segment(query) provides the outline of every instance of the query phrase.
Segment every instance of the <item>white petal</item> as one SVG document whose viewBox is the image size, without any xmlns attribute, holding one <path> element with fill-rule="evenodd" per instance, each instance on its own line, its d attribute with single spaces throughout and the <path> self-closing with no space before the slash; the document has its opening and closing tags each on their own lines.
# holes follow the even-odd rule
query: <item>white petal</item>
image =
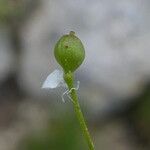
<svg viewBox="0 0 150 150">
<path fill-rule="evenodd" d="M 63 76 L 63 72 L 60 70 L 54 70 L 46 79 L 43 84 L 42 88 L 51 88 L 52 89 L 60 86 L 64 84 L 65 84 L 64 81 Z"/>
</svg>

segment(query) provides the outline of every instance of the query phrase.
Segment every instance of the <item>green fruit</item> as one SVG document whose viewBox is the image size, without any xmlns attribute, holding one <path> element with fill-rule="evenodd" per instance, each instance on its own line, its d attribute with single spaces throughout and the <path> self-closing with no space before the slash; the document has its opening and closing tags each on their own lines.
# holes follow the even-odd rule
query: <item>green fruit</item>
<svg viewBox="0 0 150 150">
<path fill-rule="evenodd" d="M 79 38 L 75 36 L 75 32 L 72 31 L 67 35 L 62 36 L 56 44 L 54 51 L 55 59 L 56 57 L 57 62 L 61 65 L 65 72 L 66 73 L 71 72 L 69 71 L 73 72 L 81 65 L 85 57 L 85 51 L 82 43 Z"/>
</svg>

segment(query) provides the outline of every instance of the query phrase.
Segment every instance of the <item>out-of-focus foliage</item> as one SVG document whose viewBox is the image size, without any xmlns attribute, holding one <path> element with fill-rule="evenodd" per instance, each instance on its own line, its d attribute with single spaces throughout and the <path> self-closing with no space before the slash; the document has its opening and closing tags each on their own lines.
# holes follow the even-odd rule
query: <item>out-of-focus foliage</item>
<svg viewBox="0 0 150 150">
<path fill-rule="evenodd" d="M 150 86 L 147 86 L 146 90 L 145 91 L 140 99 L 140 101 L 137 106 L 135 110 L 134 109 L 133 117 L 137 128 L 139 133 L 142 137 L 147 139 L 149 144 L 150 142 Z"/>
<path fill-rule="evenodd" d="M 22 12 L 21 5 L 22 7 L 22 2 L 23 2 L 22 0 L 18 1 L 19 0 L 14 1 L 16 0 L 0 0 L 0 21 L 8 21 L 9 19 L 13 17 L 17 17 L 21 16 Z"/>
<path fill-rule="evenodd" d="M 73 150 L 82 149 L 86 149 L 84 141 L 82 138 L 81 134 L 80 129 L 77 123 L 76 118 L 70 115 L 66 115 L 63 117 L 59 118 L 50 122 L 49 127 L 45 130 L 44 131 L 30 135 L 24 139 L 19 147 L 19 149 L 26 150 L 67 150 Z"/>
<path fill-rule="evenodd" d="M 23 19 L 24 19 L 25 16 L 32 10 L 31 7 L 32 9 L 35 5 L 36 3 L 37 5 L 38 0 L 37 1 L 27 0 L 0 0 L 0 24 L 1 22 L 4 23 L 8 23 L 14 19 L 17 19 L 19 21 Z"/>
</svg>

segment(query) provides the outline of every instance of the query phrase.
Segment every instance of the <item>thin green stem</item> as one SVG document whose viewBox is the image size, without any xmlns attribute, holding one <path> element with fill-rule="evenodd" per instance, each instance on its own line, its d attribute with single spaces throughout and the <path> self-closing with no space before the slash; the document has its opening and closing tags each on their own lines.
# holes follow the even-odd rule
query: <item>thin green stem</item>
<svg viewBox="0 0 150 150">
<path fill-rule="evenodd" d="M 78 99 L 78 97 L 76 91 L 74 87 L 74 78 L 72 73 L 70 72 L 66 74 L 65 73 L 64 78 L 67 84 L 70 91 L 70 95 L 72 100 L 73 100 L 73 104 L 75 113 L 78 120 L 83 133 L 83 135 L 85 139 L 87 142 L 89 149 L 90 150 L 95 150 L 94 145 L 89 132 L 87 126 L 82 112 L 80 106 Z"/>
</svg>

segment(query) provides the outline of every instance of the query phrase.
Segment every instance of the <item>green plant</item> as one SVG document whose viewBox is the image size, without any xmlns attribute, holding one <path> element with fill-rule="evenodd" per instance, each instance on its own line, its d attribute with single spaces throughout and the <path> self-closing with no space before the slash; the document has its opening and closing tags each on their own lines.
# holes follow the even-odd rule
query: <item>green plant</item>
<svg viewBox="0 0 150 150">
<path fill-rule="evenodd" d="M 69 93 L 73 104 L 75 113 L 79 122 L 81 128 L 85 139 L 87 142 L 89 149 L 90 150 L 94 150 L 94 145 L 88 130 L 83 114 L 80 107 L 77 94 L 76 89 L 74 86 L 74 73 L 79 66 L 81 65 L 84 60 L 85 56 L 85 52 L 84 47 L 82 43 L 79 38 L 75 36 L 75 32 L 72 31 L 67 35 L 62 36 L 56 44 L 54 51 L 55 57 L 57 61 L 61 66 L 63 68 L 63 72 L 57 70 L 53 72 L 53 73 L 49 75 L 43 85 L 43 88 L 55 88 L 62 85 L 65 86 L 67 85 L 68 90 L 67 91 L 68 95 Z"/>
</svg>

